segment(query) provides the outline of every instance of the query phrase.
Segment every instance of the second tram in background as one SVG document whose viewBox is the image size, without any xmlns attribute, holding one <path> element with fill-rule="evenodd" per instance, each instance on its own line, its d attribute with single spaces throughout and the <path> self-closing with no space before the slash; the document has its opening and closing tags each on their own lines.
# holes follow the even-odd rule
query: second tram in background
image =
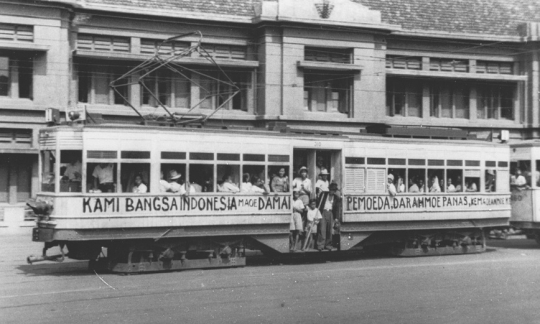
<svg viewBox="0 0 540 324">
<path fill-rule="evenodd" d="M 512 206 L 512 215 L 510 225 L 515 228 L 521 230 L 530 237 L 534 237 L 540 245 L 540 140 L 529 140 L 518 144 L 511 144 L 511 166 Z"/>
<path fill-rule="evenodd" d="M 87 260 L 113 271 L 132 272 L 245 265 L 245 248 L 259 250 L 265 253 L 288 253 L 292 205 L 291 191 L 263 193 L 222 192 L 223 180 L 241 186 L 241 175 L 248 174 L 267 183 L 284 170 L 290 186 L 298 170 L 305 166 L 313 187 L 318 177 L 317 171 L 323 166 L 340 189 L 341 199 L 336 216 L 342 227 L 334 232 L 339 250 L 382 245 L 390 247 L 395 254 L 406 256 L 475 253 L 485 251 L 483 229 L 507 225 L 511 214 L 509 178 L 510 151 L 508 145 L 466 140 L 391 138 L 382 136 L 357 134 L 304 134 L 300 131 L 236 130 L 107 125 L 92 126 L 55 126 L 40 131 L 40 173 L 41 191 L 36 198 L 37 225 L 33 232 L 33 240 L 45 242 L 44 251 L 55 245 L 66 246 L 70 258 Z M 180 177 L 198 190 L 186 194 L 165 192 L 160 185 Z M 134 193 L 133 186 L 142 181 L 148 192 Z M 45 255 L 31 258 L 30 262 L 53 258 Z M 110 168 L 109 177 L 100 177 L 104 168 Z M 396 189 L 396 195 L 389 191 L 391 183 Z M 71 172 L 78 164 L 81 172 Z"/>
</svg>

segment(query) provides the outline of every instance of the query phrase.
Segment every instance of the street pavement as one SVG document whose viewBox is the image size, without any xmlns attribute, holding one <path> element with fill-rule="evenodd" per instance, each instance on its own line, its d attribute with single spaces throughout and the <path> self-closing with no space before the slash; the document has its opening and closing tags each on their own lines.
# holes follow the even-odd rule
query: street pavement
<svg viewBox="0 0 540 324">
<path fill-rule="evenodd" d="M 489 240 L 489 250 L 484 254 L 417 258 L 399 258 L 365 255 L 330 261 L 283 258 L 274 259 L 254 258 L 246 268 L 205 270 L 133 275 L 102 274 L 87 270 L 87 262 L 75 261 L 27 265 L 25 259 L 28 254 L 39 254 L 42 245 L 30 242 L 29 235 L 7 235 L 0 237 L 4 252 L 0 264 L 0 323 L 281 323 L 519 323 L 540 323 L 540 248 L 533 239 Z"/>
</svg>

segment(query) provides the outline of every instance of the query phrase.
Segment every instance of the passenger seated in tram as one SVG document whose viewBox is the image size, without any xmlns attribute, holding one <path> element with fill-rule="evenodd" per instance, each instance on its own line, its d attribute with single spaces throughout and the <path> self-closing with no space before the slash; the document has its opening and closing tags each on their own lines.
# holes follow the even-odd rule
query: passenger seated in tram
<svg viewBox="0 0 540 324">
<path fill-rule="evenodd" d="M 77 158 L 73 158 L 71 162 L 67 166 L 63 174 L 63 180 L 66 180 L 70 182 L 78 182 L 80 183 L 82 179 L 82 165 L 79 159 Z"/>
<path fill-rule="evenodd" d="M 232 182 L 232 176 L 229 174 L 225 175 L 222 177 L 223 183 L 218 187 L 218 191 L 225 192 L 239 192 L 240 190 L 236 184 Z"/>
<path fill-rule="evenodd" d="M 441 190 L 438 178 L 436 175 L 434 175 L 429 177 L 429 192 L 432 193 L 437 193 L 441 192 Z"/>
<path fill-rule="evenodd" d="M 423 179 L 419 179 L 418 182 L 419 193 L 420 192 L 425 192 L 424 180 Z"/>
<path fill-rule="evenodd" d="M 251 177 L 249 173 L 244 173 L 243 175 L 243 179 L 242 183 L 240 187 L 240 192 L 243 193 L 247 193 L 251 192 L 252 185 L 251 181 Z"/>
<path fill-rule="evenodd" d="M 398 175 L 397 185 L 396 190 L 397 188 L 397 193 L 405 193 L 405 187 L 404 182 L 402 177 Z"/>
<path fill-rule="evenodd" d="M 417 182 L 416 177 L 412 177 L 414 178 L 409 179 L 409 193 L 416 193 L 420 192 L 419 186 L 418 186 L 416 182 Z"/>
<path fill-rule="evenodd" d="M 475 182 L 471 180 L 466 180 L 466 192 L 478 192 L 478 188 Z"/>
<path fill-rule="evenodd" d="M 189 193 L 195 193 L 195 191 L 193 187 L 188 184 L 187 187 L 189 187 L 187 191 L 186 188 L 186 183 L 181 179 L 182 175 L 178 173 L 175 169 L 171 169 L 169 172 L 170 176 L 170 181 L 169 183 L 170 187 L 169 192 L 178 193 L 182 195 L 186 194 L 189 189 Z"/>
<path fill-rule="evenodd" d="M 395 196 L 397 193 L 396 188 L 393 182 L 394 182 L 394 178 L 393 174 L 388 174 L 387 179 L 387 189 L 390 196 Z"/>
<path fill-rule="evenodd" d="M 289 192 L 289 179 L 287 175 L 286 177 L 286 172 L 285 168 L 280 168 L 278 173 L 277 175 L 272 177 L 271 186 L 272 191 L 275 192 Z"/>
<path fill-rule="evenodd" d="M 451 193 L 456 192 L 456 188 L 452 183 L 452 178 L 448 178 L 447 181 L 447 187 L 446 191 L 449 193 Z"/>
<path fill-rule="evenodd" d="M 160 192 L 166 192 L 170 190 L 171 189 L 171 185 L 164 179 L 164 176 L 163 171 L 160 171 L 160 177 L 159 186 Z"/>
<path fill-rule="evenodd" d="M 193 192 L 198 193 L 203 192 L 203 187 L 196 181 L 192 181 L 190 184 L 191 189 L 192 187 Z"/>
<path fill-rule="evenodd" d="M 444 192 L 445 190 L 444 179 L 442 178 L 439 180 L 439 184 L 440 192 Z"/>
<path fill-rule="evenodd" d="M 328 178 L 329 174 L 327 170 L 323 168 L 319 174 L 319 178 L 316 182 L 315 188 L 316 190 L 316 195 L 319 195 L 320 192 L 325 192 L 329 191 L 329 183 Z"/>
<path fill-rule="evenodd" d="M 267 194 L 269 193 L 269 189 L 262 179 L 256 176 L 253 176 L 252 178 L 252 182 L 253 182 L 251 187 L 250 190 L 251 193 L 262 193 Z"/>
<path fill-rule="evenodd" d="M 92 175 L 94 178 L 94 188 L 98 188 L 102 192 L 115 192 L 116 186 L 114 182 L 114 168 L 113 164 L 109 163 L 99 163 L 94 169 Z"/>
<path fill-rule="evenodd" d="M 516 177 L 514 185 L 518 187 L 524 187 L 527 185 L 527 181 L 525 177 L 522 174 L 522 173 L 521 169 L 516 169 Z"/>
<path fill-rule="evenodd" d="M 462 180 L 461 176 L 458 176 L 456 182 L 455 188 L 455 192 L 462 192 L 463 190 L 462 184 Z"/>
<path fill-rule="evenodd" d="M 486 170 L 485 179 L 485 192 L 491 192 L 495 191 L 495 174 L 494 170 L 490 169 L 488 169 Z"/>
<path fill-rule="evenodd" d="M 132 192 L 135 193 L 147 193 L 148 191 L 148 190 L 147 186 L 143 183 L 142 176 L 139 174 L 135 176 L 134 185 L 132 189 Z"/>
</svg>

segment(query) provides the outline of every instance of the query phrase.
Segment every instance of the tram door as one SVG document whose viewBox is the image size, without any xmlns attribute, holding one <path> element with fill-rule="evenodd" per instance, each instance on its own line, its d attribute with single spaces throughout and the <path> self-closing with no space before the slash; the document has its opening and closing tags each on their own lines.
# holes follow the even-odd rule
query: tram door
<svg viewBox="0 0 540 324">
<path fill-rule="evenodd" d="M 315 198 L 315 185 L 321 173 L 325 170 L 329 173 L 328 178 L 329 183 L 333 182 L 333 181 L 337 183 L 340 191 L 343 183 L 342 174 L 342 158 L 340 150 L 324 150 L 302 149 L 294 149 L 293 156 L 293 167 L 292 174 L 293 178 L 301 177 L 298 171 L 305 166 L 308 170 L 308 177 L 312 183 L 312 193 L 311 198 Z"/>
</svg>

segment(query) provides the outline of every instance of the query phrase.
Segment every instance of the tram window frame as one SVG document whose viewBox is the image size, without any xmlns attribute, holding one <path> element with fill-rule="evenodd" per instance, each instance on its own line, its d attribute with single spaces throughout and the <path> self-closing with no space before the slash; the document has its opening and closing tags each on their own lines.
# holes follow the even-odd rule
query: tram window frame
<svg viewBox="0 0 540 324">
<path fill-rule="evenodd" d="M 465 169 L 464 171 L 464 175 L 463 179 L 464 181 L 463 192 L 472 193 L 477 192 L 475 193 L 483 192 L 483 186 L 481 186 L 481 170 L 479 169 Z M 467 183 L 471 183 L 473 181 L 476 186 L 477 190 L 475 191 L 470 191 L 467 185 Z M 471 173 L 477 173 L 477 175 L 471 175 Z"/>
<path fill-rule="evenodd" d="M 496 168 L 487 168 L 484 172 L 484 192 L 490 193 L 495 192 L 497 192 L 497 170 L 494 169 Z M 493 176 L 492 181 L 488 182 L 491 175 L 490 173 L 491 171 Z"/>
<path fill-rule="evenodd" d="M 264 184 L 269 186 L 269 182 L 266 180 L 268 179 L 266 165 L 262 164 L 243 164 L 241 167 L 241 173 L 242 177 L 239 188 L 240 188 L 240 193 L 251 193 L 251 191 L 243 191 L 244 176 L 247 172 L 249 175 L 249 180 L 252 186 L 256 184 L 253 183 L 255 178 L 262 179 Z M 253 173 L 258 171 L 258 174 Z M 251 188 L 251 186 L 247 187 Z"/>
<path fill-rule="evenodd" d="M 179 179 L 184 182 L 179 184 L 184 187 L 187 180 L 188 181 L 186 176 L 189 171 L 188 169 L 188 165 L 185 161 L 181 162 L 175 162 L 170 160 L 165 163 L 160 163 L 160 176 L 162 172 L 163 174 L 163 180 L 170 184 L 171 180 L 170 171 L 174 170 L 182 176 Z M 162 194 L 174 194 L 177 192 L 173 192 L 168 189 L 164 192 L 159 191 Z"/>
<path fill-rule="evenodd" d="M 151 174 L 151 162 L 139 162 L 135 163 L 129 162 L 121 162 L 119 171 L 120 175 L 120 188 L 122 193 L 133 193 L 135 177 L 139 175 L 141 176 L 143 184 L 147 186 L 147 193 L 151 193 L 151 183 L 152 179 Z M 140 169 L 144 168 L 146 169 L 138 172 L 129 169 L 137 165 Z M 129 175 L 126 180 L 125 176 L 128 171 Z"/>
<path fill-rule="evenodd" d="M 426 187 L 427 191 L 431 194 L 438 193 L 444 193 L 447 191 L 445 190 L 446 181 L 445 179 L 446 173 L 444 168 L 428 168 L 427 171 L 427 178 L 426 178 L 428 182 Z M 433 192 L 431 191 L 432 185 L 430 187 L 430 183 L 433 177 L 434 172 L 435 174 L 436 172 L 435 176 L 437 176 L 438 184 L 440 191 L 438 192 Z M 440 182 L 442 178 L 443 182 L 443 184 L 441 187 Z"/>
<path fill-rule="evenodd" d="M 459 168 L 454 169 L 450 168 L 447 168 L 446 171 L 445 192 L 448 193 L 456 193 L 463 192 L 464 183 L 463 182 L 463 169 Z M 456 188 L 452 191 L 448 191 L 448 179 L 452 179 L 452 185 Z M 460 181 L 457 180 L 460 179 Z"/>
<path fill-rule="evenodd" d="M 275 193 L 279 193 L 273 190 L 272 186 L 272 182 L 274 178 L 278 176 L 280 170 L 283 168 L 285 169 L 285 175 L 287 178 L 287 190 L 280 193 L 290 193 L 291 191 L 291 187 L 292 183 L 290 175 L 291 169 L 292 168 L 288 165 L 268 165 L 267 168 L 267 177 L 270 189 L 270 191 Z"/>
<path fill-rule="evenodd" d="M 118 193 L 119 182 L 118 182 L 119 164 L 117 160 L 105 160 L 101 161 L 97 160 L 93 160 L 91 161 L 87 161 L 86 166 L 86 189 L 87 193 L 98 193 L 105 194 Z M 95 177 L 93 176 L 95 168 L 101 164 L 113 164 L 113 182 L 114 190 L 111 192 L 104 192 L 99 189 L 99 180 L 94 181 Z M 93 184 L 98 183 L 97 187 Z"/>
<path fill-rule="evenodd" d="M 405 168 L 388 168 L 387 175 L 391 174 L 395 177 L 393 182 L 395 186 L 397 194 L 398 193 L 407 193 L 408 189 L 406 185 L 405 186 L 406 181 L 406 177 L 407 171 Z M 399 177 L 401 177 L 403 181 L 404 189 L 405 187 L 404 191 L 400 191 L 399 186 Z"/>
<path fill-rule="evenodd" d="M 191 184 L 195 183 L 201 187 L 201 192 L 196 193 L 216 193 L 215 187 L 216 183 L 215 174 L 215 163 L 189 163 L 188 180 Z M 197 168 L 208 169 L 201 172 L 199 172 L 195 175 L 194 173 Z M 210 179 L 207 179 L 208 174 L 210 177 Z"/>
<path fill-rule="evenodd" d="M 60 183 L 60 192 L 65 193 L 67 192 L 80 193 L 82 192 L 82 160 L 83 150 L 60 150 L 60 163 L 59 167 Z M 68 170 L 72 172 L 76 179 L 70 179 L 71 175 L 65 175 Z M 76 165 L 73 165 L 73 170 L 70 170 L 70 166 L 74 160 Z M 76 166 L 78 161 L 78 167 Z"/>
<path fill-rule="evenodd" d="M 241 177 L 241 167 L 240 163 L 223 163 L 225 161 L 220 161 L 221 163 L 216 163 L 216 170 L 215 168 L 216 176 L 216 192 L 225 193 L 235 193 L 231 191 L 223 191 L 219 189 L 224 183 L 225 176 L 230 175 L 232 176 L 232 182 L 240 191 Z M 223 172 L 228 168 L 234 168 L 233 172 Z"/>
<path fill-rule="evenodd" d="M 40 154 L 41 154 L 40 186 L 42 192 L 48 192 L 55 193 L 57 180 L 56 173 L 57 173 L 56 168 L 57 168 L 56 150 L 42 150 Z"/>
<path fill-rule="evenodd" d="M 531 169 L 531 161 L 529 160 L 519 160 L 515 161 L 512 161 L 512 169 L 511 186 L 522 187 L 529 186 L 530 188 L 532 180 L 531 174 L 532 176 Z M 518 175 L 517 173 L 518 169 L 521 173 L 521 174 L 525 179 L 525 184 L 523 185 L 518 185 L 517 183 Z"/>
<path fill-rule="evenodd" d="M 408 168 L 407 171 L 407 192 L 412 193 L 417 193 L 415 192 L 410 192 L 410 189 L 414 183 L 417 185 L 419 189 L 419 193 L 425 193 L 427 185 L 426 180 L 426 169 L 424 168 Z M 421 188 L 419 182 L 421 179 L 423 183 L 423 185 Z M 416 178 L 417 179 L 416 182 L 414 182 Z M 409 183 L 413 183 L 411 184 L 409 186 Z M 417 178 L 420 177 L 422 178 Z"/>
</svg>

